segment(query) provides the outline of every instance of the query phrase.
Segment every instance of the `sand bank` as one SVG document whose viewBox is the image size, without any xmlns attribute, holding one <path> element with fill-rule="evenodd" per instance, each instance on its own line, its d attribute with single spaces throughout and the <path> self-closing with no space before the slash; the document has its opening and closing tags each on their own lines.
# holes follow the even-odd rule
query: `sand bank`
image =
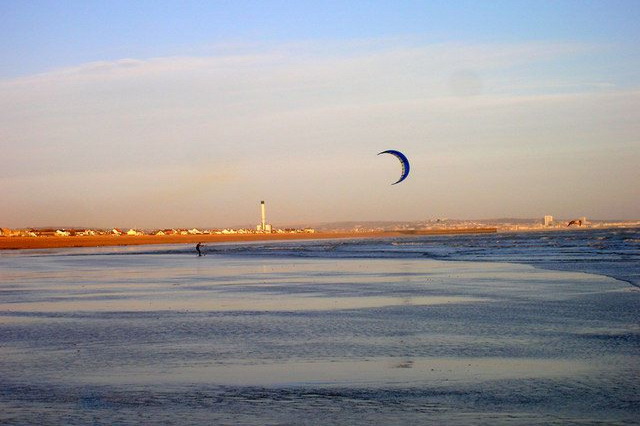
<svg viewBox="0 0 640 426">
<path fill-rule="evenodd" d="M 399 233 L 389 232 L 328 232 L 324 233 L 302 233 L 280 234 L 241 234 L 211 235 L 182 235 L 160 236 L 151 235 L 141 236 L 123 236 L 105 235 L 101 236 L 33 237 L 0 237 L 0 249 L 32 249 L 76 247 L 120 246 L 133 245 L 168 244 L 194 244 L 198 242 L 213 243 L 236 242 L 293 240 L 311 239 L 388 237 L 401 235 Z"/>
<path fill-rule="evenodd" d="M 377 238 L 406 236 L 427 235 L 461 234 L 478 233 L 491 233 L 496 232 L 496 228 L 460 228 L 462 229 L 395 231 L 353 232 L 288 233 L 258 234 L 172 235 L 159 236 L 155 235 L 133 236 L 122 235 L 118 236 L 113 235 L 91 236 L 70 236 L 22 237 L 0 237 L 0 250 L 13 249 L 35 249 L 77 247 L 119 246 L 138 245 L 169 244 L 194 244 L 198 242 L 211 243 L 265 241 L 332 239 Z"/>
</svg>

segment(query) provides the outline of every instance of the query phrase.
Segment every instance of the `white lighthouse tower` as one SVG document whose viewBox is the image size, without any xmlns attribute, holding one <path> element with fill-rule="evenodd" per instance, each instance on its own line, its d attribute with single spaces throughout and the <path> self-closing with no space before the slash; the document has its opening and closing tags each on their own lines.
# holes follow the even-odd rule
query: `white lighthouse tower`
<svg viewBox="0 0 640 426">
<path fill-rule="evenodd" d="M 271 225 L 266 223 L 266 211 L 265 202 L 261 200 L 261 222 L 256 228 L 258 232 L 267 233 L 271 233 L 272 231 L 272 227 Z"/>
</svg>

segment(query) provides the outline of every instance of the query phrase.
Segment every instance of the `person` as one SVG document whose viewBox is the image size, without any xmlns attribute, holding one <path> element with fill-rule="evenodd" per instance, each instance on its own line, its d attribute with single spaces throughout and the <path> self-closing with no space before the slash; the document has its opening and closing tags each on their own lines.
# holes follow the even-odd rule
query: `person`
<svg viewBox="0 0 640 426">
<path fill-rule="evenodd" d="M 198 242 L 200 243 L 197 243 L 196 247 L 196 251 L 197 251 L 199 257 L 202 256 L 201 248 L 202 244 L 202 243 Z"/>
</svg>

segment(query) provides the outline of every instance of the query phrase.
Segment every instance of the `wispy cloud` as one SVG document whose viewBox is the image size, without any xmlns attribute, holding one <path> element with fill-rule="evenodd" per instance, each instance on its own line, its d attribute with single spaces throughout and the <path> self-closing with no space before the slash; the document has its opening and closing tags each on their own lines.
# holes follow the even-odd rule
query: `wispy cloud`
<svg viewBox="0 0 640 426">
<path fill-rule="evenodd" d="M 308 188 L 323 182 L 338 198 L 347 185 L 358 188 L 365 184 L 361 177 L 347 173 L 357 162 L 364 177 L 375 164 L 362 160 L 363 156 L 391 145 L 403 147 L 427 168 L 431 157 L 464 158 L 462 154 L 508 162 L 541 149 L 554 153 L 554 147 L 576 151 L 582 147 L 627 146 L 636 142 L 640 129 L 640 93 L 637 88 L 622 90 L 599 74 L 571 66 L 571 58 L 595 54 L 603 47 L 569 43 L 539 43 L 475 45 L 363 40 L 345 44 L 305 43 L 276 46 L 223 47 L 215 56 L 135 59 L 91 63 L 0 82 L 0 148 L 9 161 L 0 170 L 0 188 L 17 202 L 35 181 L 66 198 L 69 191 L 80 190 L 83 180 L 102 189 L 91 200 L 118 197 L 123 177 L 142 169 L 150 179 L 133 178 L 130 190 L 161 208 L 158 200 L 189 199 L 195 205 L 202 200 L 188 194 L 205 193 L 204 188 L 221 188 L 219 217 L 227 217 L 242 193 L 261 198 L 260 191 L 285 200 L 308 190 L 297 183 L 299 174 L 312 170 L 315 176 L 303 181 Z M 346 213 L 355 215 L 373 203 L 370 193 Z M 560 63 L 560 71 L 535 74 L 538 68 Z M 306 193 L 306 200 L 311 206 L 314 192 L 325 198 L 331 193 L 324 189 Z M 50 177 L 71 172 L 79 177 L 58 182 Z M 458 181 L 453 171 L 443 171 L 442 181 Z M 409 203 L 404 208 L 405 217 L 418 214 Z M 24 212 L 6 213 L 17 221 Z M 458 214 L 472 215 L 472 206 Z M 491 170 L 484 170 L 488 182 L 492 179 Z M 158 188 L 140 182 L 158 182 Z M 181 170 L 179 180 L 171 170 Z M 626 172 L 616 180 L 631 178 Z M 279 183 L 275 194 L 272 182 Z"/>
</svg>

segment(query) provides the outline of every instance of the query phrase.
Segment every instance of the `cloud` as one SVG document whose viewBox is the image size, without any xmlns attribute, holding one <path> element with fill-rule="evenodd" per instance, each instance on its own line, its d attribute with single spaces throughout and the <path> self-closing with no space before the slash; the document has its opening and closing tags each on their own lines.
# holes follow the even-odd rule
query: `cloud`
<svg viewBox="0 0 640 426">
<path fill-rule="evenodd" d="M 175 209 L 177 200 L 188 205 L 192 220 L 208 208 L 217 211 L 210 220 L 243 219 L 233 212 L 249 198 L 263 199 L 265 192 L 282 202 L 301 198 L 318 213 L 326 200 L 333 197 L 341 207 L 323 213 L 325 217 L 356 218 L 375 204 L 376 192 L 356 193 L 376 177 L 375 153 L 389 147 L 405 148 L 418 163 L 413 180 L 420 180 L 420 170 L 440 170 L 439 182 L 462 182 L 471 157 L 493 164 L 516 162 L 537 153 L 571 155 L 587 147 L 627 147 L 638 142 L 640 94 L 636 88 L 622 89 L 591 69 L 570 67 L 571 58 L 592 55 L 601 47 L 568 43 L 529 43 L 505 45 L 421 44 L 417 41 L 379 40 L 344 44 L 315 43 L 275 46 L 224 47 L 212 57 L 176 57 L 96 62 L 0 82 L 0 148 L 8 160 L 0 170 L 0 187 L 11 200 L 29 205 L 23 193 L 60 193 L 65 200 L 69 190 L 86 193 L 82 182 L 96 189 L 90 203 L 103 205 L 104 214 L 118 215 L 103 199 L 146 200 L 151 210 L 139 203 L 139 221 L 165 206 Z M 386 216 L 425 217 L 414 203 L 397 199 L 396 212 L 386 211 Z M 440 203 L 458 210 L 446 216 L 472 216 L 475 208 L 441 194 Z M 474 170 L 477 182 L 495 182 L 497 174 L 490 169 Z M 609 178 L 611 185 L 632 177 L 627 171 Z M 544 164 L 528 171 L 527 178 L 546 173 Z M 289 207 L 291 219 L 305 214 L 303 207 Z M 24 213 L 17 210 L 5 216 L 19 222 Z M 434 158 L 451 165 L 448 171 L 431 162 Z M 564 72 L 534 72 L 549 65 Z M 217 191 L 216 202 L 210 198 L 209 189 Z M 81 200 L 71 197 L 69 203 L 80 206 Z M 456 196 L 470 198 L 463 188 Z M 74 179 L 55 179 L 73 173 Z M 35 192 L 36 181 L 45 189 Z M 178 214 L 164 212 L 177 220 Z"/>
</svg>

